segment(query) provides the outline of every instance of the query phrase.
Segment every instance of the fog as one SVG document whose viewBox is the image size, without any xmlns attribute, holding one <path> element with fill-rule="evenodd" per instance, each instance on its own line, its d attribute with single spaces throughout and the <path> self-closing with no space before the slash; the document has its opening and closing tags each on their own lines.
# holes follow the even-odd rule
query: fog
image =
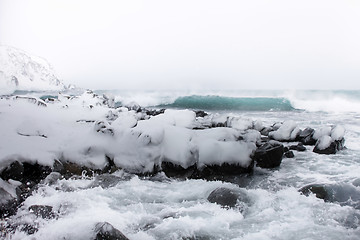
<svg viewBox="0 0 360 240">
<path fill-rule="evenodd" d="M 0 0 L 0 43 L 19 48 L 48 60 L 65 83 L 72 83 L 82 87 L 97 89 L 360 89 L 360 1 L 348 0 L 289 1 L 285 0 L 230 1 L 200 0 L 196 1 L 136 0 L 121 1 L 117 0 Z"/>
</svg>

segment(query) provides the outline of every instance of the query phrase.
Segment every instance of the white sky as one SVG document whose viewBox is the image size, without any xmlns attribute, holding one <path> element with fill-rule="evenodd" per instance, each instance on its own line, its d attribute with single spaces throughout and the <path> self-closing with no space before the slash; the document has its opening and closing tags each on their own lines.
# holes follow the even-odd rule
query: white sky
<svg viewBox="0 0 360 240">
<path fill-rule="evenodd" d="M 360 89 L 360 0 L 354 0 L 233 0 L 180 0 L 176 1 L 164 0 L 0 0 L 0 43 L 16 47 L 47 59 L 65 83 L 73 83 L 79 86 L 96 89 L 252 89 Z"/>
</svg>

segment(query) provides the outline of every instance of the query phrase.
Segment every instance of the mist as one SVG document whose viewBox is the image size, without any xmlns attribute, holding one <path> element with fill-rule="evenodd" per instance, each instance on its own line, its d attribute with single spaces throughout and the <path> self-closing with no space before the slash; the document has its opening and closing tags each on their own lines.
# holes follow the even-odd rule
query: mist
<svg viewBox="0 0 360 240">
<path fill-rule="evenodd" d="M 137 0 L 133 1 L 59 0 L 0 0 L 0 43 L 19 48 L 48 60 L 65 83 L 70 83 L 83 87 L 95 89 L 285 89 L 360 89 L 360 34 L 358 27 L 360 20 L 360 5 L 358 1 L 287 1 L 283 0 L 269 1 L 265 0 L 253 1 L 193 1 Z"/>
</svg>

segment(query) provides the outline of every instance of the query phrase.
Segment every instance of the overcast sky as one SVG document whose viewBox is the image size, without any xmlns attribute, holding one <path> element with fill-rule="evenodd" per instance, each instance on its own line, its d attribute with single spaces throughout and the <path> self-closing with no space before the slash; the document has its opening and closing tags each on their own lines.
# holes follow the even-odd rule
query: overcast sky
<svg viewBox="0 0 360 240">
<path fill-rule="evenodd" d="M 94 89 L 279 89 L 360 89 L 360 0 L 303 0 L 299 1 L 281 0 L 220 0 L 177 0 L 26 0 L 0 0 L 0 43 L 19 48 L 48 60 L 65 83 L 73 83 L 79 86 Z"/>
</svg>

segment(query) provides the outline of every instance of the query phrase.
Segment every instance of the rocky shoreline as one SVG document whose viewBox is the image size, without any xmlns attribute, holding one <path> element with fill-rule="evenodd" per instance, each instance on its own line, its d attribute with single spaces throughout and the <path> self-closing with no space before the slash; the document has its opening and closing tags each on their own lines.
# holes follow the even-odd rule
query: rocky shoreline
<svg viewBox="0 0 360 240">
<path fill-rule="evenodd" d="M 54 158 L 46 162 L 31 158 L 25 158 L 27 154 L 0 156 L 0 192 L 2 196 L 0 204 L 0 217 L 5 220 L 16 213 L 21 204 L 42 184 L 51 184 L 60 179 L 91 177 L 97 178 L 110 184 L 121 180 L 111 175 L 118 170 L 144 177 L 164 173 L 168 178 L 185 179 L 226 180 L 227 177 L 253 174 L 254 167 L 273 169 L 279 168 L 283 158 L 293 158 L 298 151 L 312 151 L 317 154 L 333 154 L 345 148 L 344 128 L 340 126 L 325 126 L 321 129 L 304 128 L 300 129 L 294 121 L 277 122 L 270 126 L 265 126 L 260 122 L 233 116 L 219 116 L 199 110 L 147 109 L 134 104 L 130 106 L 121 106 L 110 95 L 99 96 L 88 90 L 80 97 L 61 95 L 54 97 L 50 96 L 41 98 L 22 96 L 6 96 L 0 98 L 3 105 L 13 105 L 16 109 L 18 101 L 27 106 L 32 105 L 36 108 L 46 108 L 53 105 L 59 106 L 55 111 L 65 111 L 77 105 L 90 114 L 101 107 L 101 114 L 106 113 L 102 119 L 79 118 L 81 114 L 72 119 L 72 124 L 81 124 L 86 131 L 92 132 L 83 138 L 95 135 L 102 141 L 113 141 L 130 146 L 129 153 L 126 145 L 123 149 L 100 147 L 93 143 L 86 145 L 86 139 L 80 155 L 73 156 L 65 151 L 56 153 Z M 40 143 L 47 141 L 57 141 L 51 131 L 47 132 L 39 116 L 40 127 L 16 127 L 16 134 L 22 138 L 31 139 Z M 235 192 L 228 189 L 218 189 L 209 195 L 208 200 L 226 207 L 234 207 L 238 200 L 247 201 L 242 192 Z M 94 227 L 95 239 L 128 239 L 108 222 L 100 222 Z M 53 211 L 51 206 L 41 205 L 34 205 L 28 208 L 36 217 L 47 219 L 56 219 L 57 213 Z M 318 197 L 330 201 L 338 201 L 328 196 L 331 188 L 325 186 L 307 186 L 298 190 L 304 194 L 312 192 Z M 73 160 L 80 156 L 95 156 L 94 159 L 102 159 L 98 165 Z M 21 231 L 31 234 L 37 231 L 35 226 L 21 226 Z M 1 231 L 12 233 L 18 226 L 4 226 Z M 130 154 L 129 160 L 123 160 L 119 153 Z M 90 157 L 90 163 L 95 161 Z M 44 151 L 48 150 L 44 144 Z M 49 152 L 53 152 L 51 147 Z"/>
</svg>

